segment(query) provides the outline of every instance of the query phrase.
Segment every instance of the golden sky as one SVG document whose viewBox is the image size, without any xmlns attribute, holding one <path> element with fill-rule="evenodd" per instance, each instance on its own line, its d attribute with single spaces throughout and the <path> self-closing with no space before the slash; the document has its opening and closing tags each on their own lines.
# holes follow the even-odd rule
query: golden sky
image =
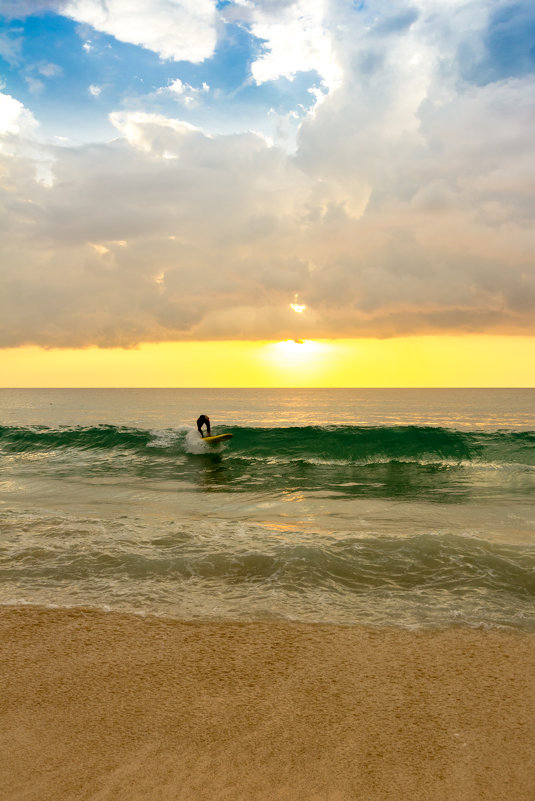
<svg viewBox="0 0 535 801">
<path fill-rule="evenodd" d="M 35 347 L 0 350 L 0 386 L 7 387 L 484 387 L 535 387 L 535 337 L 475 336 L 442 337 L 426 336 L 390 339 L 290 340 L 277 342 L 226 341 L 144 344 L 135 349 L 43 349 Z"/>
</svg>

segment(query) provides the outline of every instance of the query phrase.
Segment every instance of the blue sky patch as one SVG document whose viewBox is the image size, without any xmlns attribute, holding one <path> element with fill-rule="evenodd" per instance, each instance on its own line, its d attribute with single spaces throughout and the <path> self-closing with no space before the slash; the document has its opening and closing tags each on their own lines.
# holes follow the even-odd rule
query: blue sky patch
<svg viewBox="0 0 535 801">
<path fill-rule="evenodd" d="M 125 42 L 54 13 L 47 13 L 20 20 L 4 21 L 3 30 L 5 45 L 0 51 L 0 75 L 6 92 L 21 101 L 40 122 L 41 134 L 49 138 L 60 135 L 74 141 L 105 140 L 117 135 L 107 116 L 113 111 L 139 109 L 178 118 L 215 131 L 227 132 L 251 127 L 269 133 L 271 126 L 270 115 L 296 113 L 301 116 L 315 101 L 310 89 L 320 84 L 322 78 L 314 71 L 299 72 L 292 81 L 283 77 L 257 86 L 251 76 L 251 63 L 259 57 L 265 45 L 242 25 L 230 23 L 220 24 L 220 36 L 213 57 L 197 64 L 186 61 L 165 60 L 151 50 Z M 182 95 L 170 90 L 173 85 L 184 88 Z"/>
<path fill-rule="evenodd" d="M 512 3 L 503 6 L 491 15 L 488 27 L 481 39 L 485 54 L 478 58 L 473 52 L 465 49 L 462 54 L 463 66 L 463 77 L 479 86 L 510 78 L 518 78 L 535 72 L 535 5 L 529 4 Z"/>
</svg>

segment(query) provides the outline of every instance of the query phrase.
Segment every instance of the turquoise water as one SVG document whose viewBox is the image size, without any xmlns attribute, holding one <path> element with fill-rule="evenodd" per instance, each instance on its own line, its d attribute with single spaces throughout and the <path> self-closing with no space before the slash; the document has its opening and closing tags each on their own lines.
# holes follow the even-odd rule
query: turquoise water
<svg viewBox="0 0 535 801">
<path fill-rule="evenodd" d="M 0 603 L 80 605 L 189 619 L 279 619 L 414 627 L 456 624 L 518 627 L 535 631 L 535 390 L 0 390 Z M 193 425 L 200 412 L 210 414 L 215 434 L 230 430 L 234 439 L 214 447 L 201 442 Z"/>
</svg>

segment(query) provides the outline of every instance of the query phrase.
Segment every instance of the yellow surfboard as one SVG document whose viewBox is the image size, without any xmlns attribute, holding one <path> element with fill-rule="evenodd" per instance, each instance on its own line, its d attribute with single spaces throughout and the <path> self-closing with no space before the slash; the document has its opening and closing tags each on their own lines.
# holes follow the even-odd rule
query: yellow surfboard
<svg viewBox="0 0 535 801">
<path fill-rule="evenodd" d="M 230 433 L 224 433 L 222 434 L 207 436 L 203 437 L 202 441 L 211 444 L 215 444 L 232 438 L 234 436 Z"/>
</svg>

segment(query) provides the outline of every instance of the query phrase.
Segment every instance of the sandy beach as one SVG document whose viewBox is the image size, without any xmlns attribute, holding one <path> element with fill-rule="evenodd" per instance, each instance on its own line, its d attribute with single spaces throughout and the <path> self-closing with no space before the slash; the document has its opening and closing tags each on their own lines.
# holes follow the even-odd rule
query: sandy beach
<svg viewBox="0 0 535 801">
<path fill-rule="evenodd" d="M 324 801 L 407 799 L 486 801 L 532 799 L 535 782 L 535 680 L 535 637 L 526 634 L 460 629 L 424 632 L 278 623 L 186 623 L 92 611 L 5 607 L 0 611 L 1 675 L 1 799 L 30 801 L 150 799 L 192 801 L 254 799 Z"/>
</svg>

